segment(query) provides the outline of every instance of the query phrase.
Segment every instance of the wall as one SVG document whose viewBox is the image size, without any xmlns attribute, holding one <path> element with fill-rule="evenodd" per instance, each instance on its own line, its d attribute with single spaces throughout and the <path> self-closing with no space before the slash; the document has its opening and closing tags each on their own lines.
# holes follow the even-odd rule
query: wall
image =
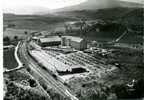
<svg viewBox="0 0 144 100">
<path fill-rule="evenodd" d="M 80 50 L 88 49 L 87 48 L 87 41 L 86 40 L 82 40 L 80 44 Z"/>
<path fill-rule="evenodd" d="M 77 42 L 71 40 L 71 42 L 70 46 L 78 50 L 80 50 L 80 44 L 81 43 Z"/>
</svg>

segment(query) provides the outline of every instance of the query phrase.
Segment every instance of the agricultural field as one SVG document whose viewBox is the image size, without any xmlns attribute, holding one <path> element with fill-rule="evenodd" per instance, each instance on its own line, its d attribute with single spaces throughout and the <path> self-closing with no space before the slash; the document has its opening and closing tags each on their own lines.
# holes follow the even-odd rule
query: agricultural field
<svg viewBox="0 0 144 100">
<path fill-rule="evenodd" d="M 4 31 L 3 36 L 4 37 L 9 37 L 11 41 L 12 40 L 13 40 L 16 35 L 18 38 L 18 39 L 22 39 L 26 38 L 27 34 L 28 34 L 34 31 L 30 30 L 24 29 L 18 29 L 8 28 Z M 28 33 L 25 33 L 26 32 Z"/>
<path fill-rule="evenodd" d="M 62 17 L 54 15 L 45 15 L 41 16 L 33 15 L 20 15 L 8 14 L 4 14 L 4 20 L 3 18 L 4 24 L 4 26 L 9 26 L 15 29 L 26 29 L 30 30 L 45 31 L 55 31 L 55 28 L 57 31 L 57 27 L 62 27 L 64 26 L 63 22 L 68 21 L 74 20 L 76 19 L 66 17 Z"/>
<path fill-rule="evenodd" d="M 8 69 L 12 69 L 17 67 L 18 65 L 18 64 L 14 56 L 14 53 L 15 49 L 13 48 L 9 48 L 11 49 L 4 50 L 3 56 L 4 68 Z"/>
</svg>

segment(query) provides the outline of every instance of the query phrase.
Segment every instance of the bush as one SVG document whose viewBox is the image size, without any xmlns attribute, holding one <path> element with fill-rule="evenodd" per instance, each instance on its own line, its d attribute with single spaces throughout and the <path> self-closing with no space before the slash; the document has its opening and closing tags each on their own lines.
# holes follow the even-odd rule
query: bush
<svg viewBox="0 0 144 100">
<path fill-rule="evenodd" d="M 7 90 L 8 90 L 4 98 L 4 100 L 50 100 L 44 96 L 39 95 L 27 90 L 25 90 L 16 86 L 14 83 L 10 82 L 9 82 L 7 86 Z"/>
<path fill-rule="evenodd" d="M 31 87 L 36 87 L 37 85 L 36 81 L 32 79 L 29 79 L 28 81 Z"/>
<path fill-rule="evenodd" d="M 118 98 L 121 98 L 128 99 L 126 98 L 130 99 L 135 98 L 139 98 L 144 97 L 144 79 L 139 79 L 135 84 L 134 82 L 133 87 L 128 87 L 128 86 L 124 84 L 118 85 L 114 85 L 110 88 L 112 89 L 115 94 L 116 92 L 116 94 Z"/>
</svg>

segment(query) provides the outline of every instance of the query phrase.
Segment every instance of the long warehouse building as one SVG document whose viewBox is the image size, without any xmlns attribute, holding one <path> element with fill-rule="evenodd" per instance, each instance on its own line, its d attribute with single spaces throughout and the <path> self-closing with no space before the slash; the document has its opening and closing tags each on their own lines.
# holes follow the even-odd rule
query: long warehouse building
<svg viewBox="0 0 144 100">
<path fill-rule="evenodd" d="M 43 47 L 52 46 L 56 46 L 61 45 L 61 38 L 57 36 L 50 36 L 45 38 L 41 38 L 38 40 L 38 44 Z"/>
</svg>

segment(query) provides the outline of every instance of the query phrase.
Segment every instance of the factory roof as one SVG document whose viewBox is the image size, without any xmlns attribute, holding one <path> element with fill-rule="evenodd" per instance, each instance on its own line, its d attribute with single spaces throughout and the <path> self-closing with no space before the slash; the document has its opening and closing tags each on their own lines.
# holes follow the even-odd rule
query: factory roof
<svg viewBox="0 0 144 100">
<path fill-rule="evenodd" d="M 47 31 L 41 31 L 40 33 L 43 35 L 51 35 L 51 32 Z"/>
<path fill-rule="evenodd" d="M 80 42 L 84 39 L 83 38 L 72 36 L 64 36 L 62 37 L 67 37 L 65 38 L 72 40 L 70 41 Z"/>
<path fill-rule="evenodd" d="M 44 43 L 45 42 L 52 42 L 61 41 L 61 38 L 57 36 L 51 36 L 44 38 L 40 38 L 40 40 L 39 38 L 40 42 Z"/>
<path fill-rule="evenodd" d="M 72 25 L 76 23 L 78 21 L 68 21 L 70 22 L 65 22 L 65 24 L 69 24 Z"/>
</svg>

